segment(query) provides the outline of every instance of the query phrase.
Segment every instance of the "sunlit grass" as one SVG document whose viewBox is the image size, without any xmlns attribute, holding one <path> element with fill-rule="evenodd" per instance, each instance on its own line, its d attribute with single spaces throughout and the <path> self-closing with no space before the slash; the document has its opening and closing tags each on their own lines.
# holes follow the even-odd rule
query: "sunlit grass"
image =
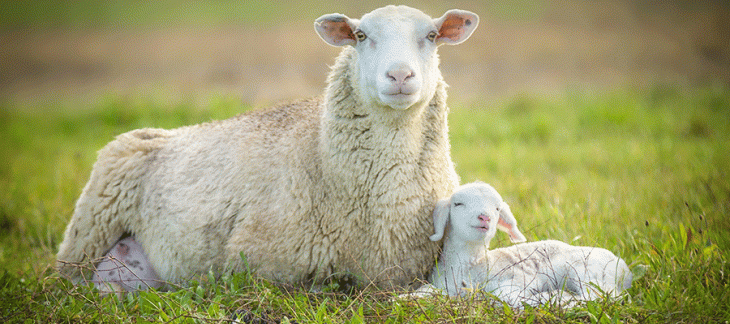
<svg viewBox="0 0 730 324">
<path fill-rule="evenodd" d="M 727 251 L 730 244 L 730 153 L 730 90 L 719 86 L 690 90 L 664 86 L 646 90 L 620 90 L 604 92 L 570 91 L 554 96 L 522 95 L 479 104 L 452 104 L 450 127 L 452 154 L 463 182 L 479 180 L 493 184 L 508 201 L 529 240 L 556 239 L 572 243 L 605 247 L 624 258 L 637 276 L 628 296 L 618 301 L 597 301 L 569 311 L 547 307 L 516 312 L 490 302 L 442 298 L 391 302 L 392 293 L 367 289 L 342 294 L 336 285 L 315 293 L 301 287 L 279 287 L 245 273 L 217 278 L 208 276 L 171 292 L 144 292 L 137 295 L 101 298 L 88 288 L 75 288 L 52 273 L 53 256 L 100 147 L 122 132 L 143 127 L 169 128 L 230 117 L 249 108 L 231 97 L 215 96 L 203 103 L 171 102 L 155 99 L 116 97 L 100 98 L 93 107 L 19 107 L 10 102 L 0 104 L 0 233 L 0 264 L 5 271 L 0 277 L 0 320 L 14 322 L 29 319 L 37 322 L 80 321 L 227 322 L 237 310 L 241 318 L 276 321 L 321 322 L 483 322 L 488 320 L 530 322 L 712 322 L 730 319 L 730 286 Z M 507 240 L 500 236 L 493 245 L 508 245 Z"/>
</svg>

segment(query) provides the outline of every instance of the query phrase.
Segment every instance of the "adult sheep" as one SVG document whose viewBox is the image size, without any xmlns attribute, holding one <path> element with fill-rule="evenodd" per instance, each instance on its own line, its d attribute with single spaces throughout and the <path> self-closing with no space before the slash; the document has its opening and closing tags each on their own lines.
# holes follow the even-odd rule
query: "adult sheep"
<svg viewBox="0 0 730 324">
<path fill-rule="evenodd" d="M 380 287 L 404 287 L 427 275 L 440 247 L 427 238 L 431 229 L 430 215 L 437 200 L 450 195 L 458 180 L 451 158 L 447 130 L 446 86 L 438 67 L 437 47 L 442 44 L 459 44 L 469 37 L 478 24 L 478 15 L 463 10 L 451 10 L 435 20 L 418 10 L 403 6 L 388 6 L 369 13 L 358 20 L 339 14 L 326 14 L 315 21 L 316 32 L 327 44 L 344 47 L 330 72 L 323 98 L 295 102 L 264 111 L 256 111 L 226 120 L 170 130 L 142 129 L 122 134 L 102 149 L 80 197 L 56 257 L 62 273 L 77 280 L 83 275 L 78 264 L 102 257 L 122 236 L 131 235 L 141 244 L 154 270 L 164 280 L 176 282 L 212 270 L 216 272 L 251 270 L 262 277 L 285 283 L 317 282 L 334 274 L 351 274 L 361 283 L 373 282 Z"/>
</svg>

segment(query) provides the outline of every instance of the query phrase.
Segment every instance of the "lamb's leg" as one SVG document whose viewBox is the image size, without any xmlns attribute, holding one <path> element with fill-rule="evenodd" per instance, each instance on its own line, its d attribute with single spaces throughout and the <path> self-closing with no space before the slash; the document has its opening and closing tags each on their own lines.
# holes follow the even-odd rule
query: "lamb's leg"
<svg viewBox="0 0 730 324">
<path fill-rule="evenodd" d="M 525 288 L 518 285 L 514 285 L 508 282 L 500 282 L 499 287 L 496 289 L 490 292 L 501 301 L 507 304 L 512 308 L 523 309 L 523 301 L 530 305 L 535 307 L 539 303 L 534 303 L 532 299 L 525 298 Z"/>
<path fill-rule="evenodd" d="M 595 300 L 607 295 L 613 297 L 617 297 L 623 289 L 630 287 L 631 277 L 631 273 L 624 261 L 605 249 L 595 248 L 585 249 L 585 256 L 571 263 L 569 268 L 566 289 L 572 291 L 580 300 Z"/>
<path fill-rule="evenodd" d="M 523 309 L 525 304 L 533 307 L 537 307 L 544 304 L 555 304 L 564 307 L 571 307 L 575 304 L 576 300 L 575 296 L 568 290 L 564 290 L 559 283 L 562 280 L 554 274 L 550 277 L 544 273 L 538 273 L 535 277 L 527 276 L 531 280 L 525 284 L 525 278 L 519 278 L 522 280 L 517 280 L 518 283 L 509 280 L 497 283 L 498 288 L 491 292 L 503 302 L 507 303 L 510 307 L 518 309 Z"/>
<path fill-rule="evenodd" d="M 151 265 L 141 246 L 133 237 L 127 237 L 117 242 L 111 250 L 104 256 L 94 272 L 91 282 L 101 291 L 105 293 L 113 292 L 117 293 L 128 291 L 145 290 L 149 288 L 160 288 L 163 283 Z"/>
</svg>

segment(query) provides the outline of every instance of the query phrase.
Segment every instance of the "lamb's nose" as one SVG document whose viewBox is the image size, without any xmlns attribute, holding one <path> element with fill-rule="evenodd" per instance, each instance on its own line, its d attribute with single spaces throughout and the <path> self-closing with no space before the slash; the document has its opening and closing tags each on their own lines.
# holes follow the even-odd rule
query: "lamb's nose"
<svg viewBox="0 0 730 324">
<path fill-rule="evenodd" d="M 415 72 L 409 67 L 406 64 L 402 63 L 401 64 L 397 64 L 387 71 L 387 78 L 393 82 L 400 84 L 411 78 L 415 76 Z"/>
<path fill-rule="evenodd" d="M 483 214 L 478 216 L 478 219 L 483 222 L 489 222 L 490 220 L 490 218 L 486 215 Z"/>
</svg>

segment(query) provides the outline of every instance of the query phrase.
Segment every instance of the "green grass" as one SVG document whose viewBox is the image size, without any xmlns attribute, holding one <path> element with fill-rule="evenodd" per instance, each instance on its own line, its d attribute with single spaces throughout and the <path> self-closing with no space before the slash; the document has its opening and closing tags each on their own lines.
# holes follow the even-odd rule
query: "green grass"
<svg viewBox="0 0 730 324">
<path fill-rule="evenodd" d="M 173 127 L 229 117 L 249 109 L 234 99 L 213 95 L 203 104 L 125 97 L 100 98 L 90 109 L 70 104 L 20 107 L 11 102 L 0 103 L 0 266 L 0 322 L 229 322 L 231 314 L 239 310 L 244 318 L 263 321 L 340 323 L 345 322 L 504 322 L 550 323 L 567 322 L 613 323 L 718 322 L 730 320 L 730 270 L 727 252 L 730 245 L 730 89 L 721 87 L 682 89 L 666 85 L 644 90 L 620 90 L 601 92 L 569 91 L 557 96 L 521 95 L 497 101 L 466 105 L 452 104 L 450 119 L 452 154 L 463 182 L 480 180 L 493 184 L 510 204 L 529 240 L 556 239 L 576 244 L 602 246 L 625 258 L 637 276 L 627 296 L 617 301 L 596 301 L 568 311 L 548 306 L 517 312 L 489 302 L 442 298 L 391 302 L 392 292 L 368 289 L 342 293 L 335 284 L 315 293 L 301 287 L 280 287 L 245 273 L 217 278 L 207 276 L 171 292 L 143 292 L 137 295 L 101 298 L 96 292 L 61 279 L 52 271 L 53 257 L 78 196 L 89 175 L 97 150 L 120 133 L 140 127 Z M 509 244 L 502 235 L 492 246 Z"/>
</svg>

